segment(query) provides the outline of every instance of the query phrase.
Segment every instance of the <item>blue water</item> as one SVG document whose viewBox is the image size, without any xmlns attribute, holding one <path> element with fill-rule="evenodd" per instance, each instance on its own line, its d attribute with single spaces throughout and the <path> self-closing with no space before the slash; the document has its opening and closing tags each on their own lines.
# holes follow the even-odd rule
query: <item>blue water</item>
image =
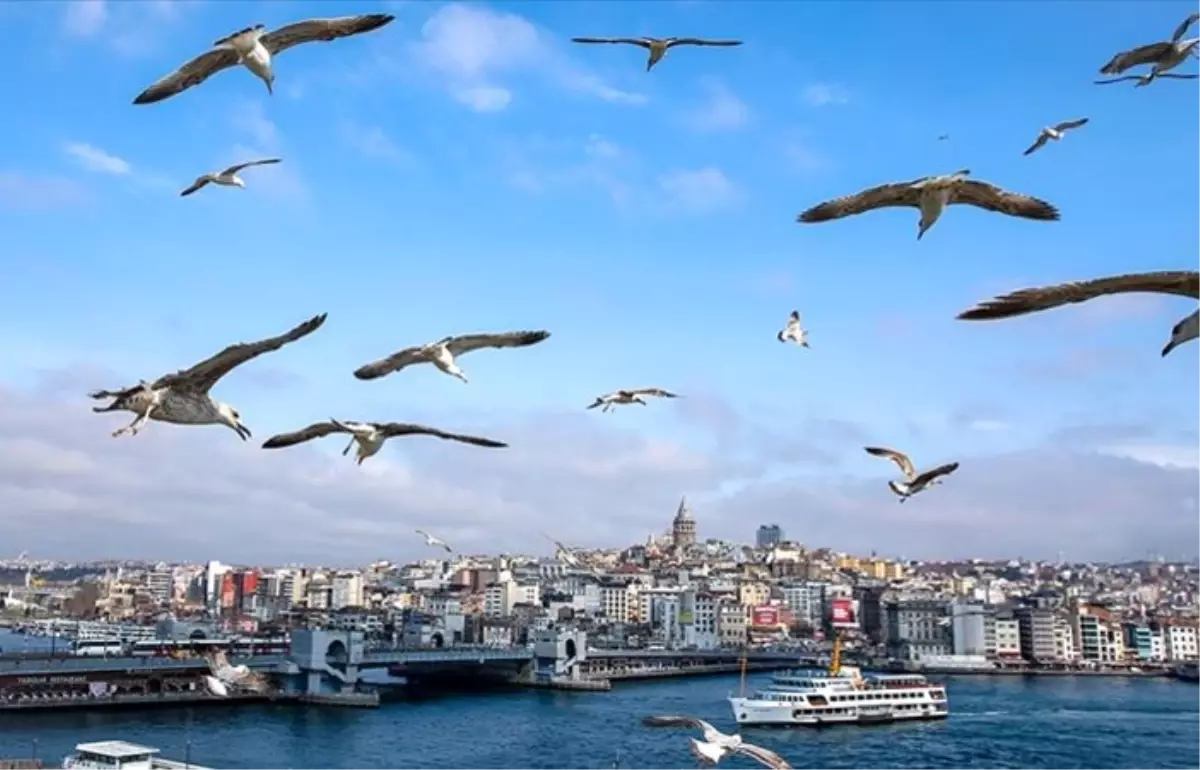
<svg viewBox="0 0 1200 770">
<path fill-rule="evenodd" d="M 690 713 L 709 720 L 722 730 L 735 729 L 725 697 L 738 685 L 737 677 L 716 677 L 617 685 L 609 693 L 558 693 L 534 691 L 441 696 L 425 700 L 387 703 L 375 711 L 272 705 L 159 710 L 34 713 L 0 713 L 0 756 L 28 756 L 35 750 L 52 767 L 79 742 L 120 738 L 157 747 L 167 756 L 219 768 L 608 768 L 619 758 L 621 767 L 693 768 L 684 731 L 643 728 L 638 721 L 647 714 Z M 1075 677 L 1050 679 L 946 677 L 952 713 L 946 722 L 827 730 L 744 730 L 747 739 L 778 751 L 796 767 L 863 768 L 906 767 L 957 768 L 1197 768 L 1200 755 L 1200 688 L 1182 682 Z M 746 760 L 735 756 L 721 766 L 750 767 Z M 750 677 L 750 686 L 767 681 L 764 675 Z"/>
</svg>

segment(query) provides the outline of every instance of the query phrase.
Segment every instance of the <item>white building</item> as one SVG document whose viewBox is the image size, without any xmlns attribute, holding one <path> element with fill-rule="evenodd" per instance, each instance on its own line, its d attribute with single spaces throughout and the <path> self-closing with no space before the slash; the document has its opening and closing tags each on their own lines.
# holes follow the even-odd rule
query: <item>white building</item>
<svg viewBox="0 0 1200 770">
<path fill-rule="evenodd" d="M 330 584 L 330 609 L 336 610 L 348 607 L 364 607 L 364 590 L 362 574 L 355 572 L 343 572 L 334 576 Z"/>
<path fill-rule="evenodd" d="M 1013 658 L 1020 657 L 1021 651 L 1019 622 L 1015 619 L 996 619 L 994 624 L 995 628 L 995 653 L 998 658 Z"/>
<path fill-rule="evenodd" d="M 601 611 L 610 622 L 637 622 L 639 618 L 638 587 L 635 582 L 620 586 L 612 586 L 608 585 L 600 587 L 600 599 Z"/>
<path fill-rule="evenodd" d="M 1166 655 L 1168 659 L 1173 661 L 1196 660 L 1198 656 L 1198 650 L 1197 627 L 1188 625 L 1172 625 L 1166 627 L 1165 639 Z"/>
</svg>

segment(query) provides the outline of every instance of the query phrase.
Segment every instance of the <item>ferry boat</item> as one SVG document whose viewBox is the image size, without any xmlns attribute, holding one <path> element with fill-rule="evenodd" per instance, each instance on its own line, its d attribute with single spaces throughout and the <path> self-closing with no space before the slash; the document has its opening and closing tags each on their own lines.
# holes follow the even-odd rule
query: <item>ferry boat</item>
<svg viewBox="0 0 1200 770">
<path fill-rule="evenodd" d="M 181 770 L 185 768 L 192 770 L 211 770 L 196 764 L 167 759 L 159 756 L 159 749 L 118 740 L 103 741 L 77 744 L 74 753 L 64 758 L 62 765 L 63 770 Z"/>
<path fill-rule="evenodd" d="M 840 665 L 840 639 L 836 639 L 829 670 L 788 672 L 775 675 L 771 686 L 748 697 L 741 695 L 728 697 L 734 717 L 739 725 L 819 727 L 838 724 L 883 724 L 897 721 L 943 719 L 949 715 L 945 686 L 930 684 L 924 676 L 912 674 L 862 676 L 858 667 Z"/>
</svg>

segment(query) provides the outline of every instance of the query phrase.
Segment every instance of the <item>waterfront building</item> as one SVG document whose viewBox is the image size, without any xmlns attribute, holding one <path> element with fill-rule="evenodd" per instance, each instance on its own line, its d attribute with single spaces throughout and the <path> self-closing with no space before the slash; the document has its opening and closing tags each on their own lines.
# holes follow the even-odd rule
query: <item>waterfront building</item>
<svg viewBox="0 0 1200 770">
<path fill-rule="evenodd" d="M 784 538 L 782 528 L 777 524 L 765 524 L 758 527 L 756 535 L 756 547 L 760 549 L 767 549 L 782 542 Z"/>
<path fill-rule="evenodd" d="M 1039 607 L 1024 606 L 1017 609 L 1014 614 L 1018 622 L 1022 657 L 1027 661 L 1035 663 L 1045 663 L 1065 659 L 1062 636 L 1056 633 L 1055 615 L 1053 610 Z"/>
<path fill-rule="evenodd" d="M 949 621 L 949 606 L 946 601 L 938 599 L 899 599 L 887 603 L 885 610 L 886 642 L 888 655 L 894 658 L 912 661 L 919 661 L 928 656 L 945 656 L 953 654 L 951 625 Z"/>
</svg>

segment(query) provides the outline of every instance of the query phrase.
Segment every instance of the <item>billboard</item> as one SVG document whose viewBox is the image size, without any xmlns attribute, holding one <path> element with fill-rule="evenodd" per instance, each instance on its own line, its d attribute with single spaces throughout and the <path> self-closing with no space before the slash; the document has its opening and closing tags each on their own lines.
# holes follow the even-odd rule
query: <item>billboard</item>
<svg viewBox="0 0 1200 770">
<path fill-rule="evenodd" d="M 751 625 L 755 627 L 776 627 L 780 625 L 780 607 L 764 605 L 752 608 L 752 618 Z"/>
<path fill-rule="evenodd" d="M 838 598 L 831 601 L 831 619 L 832 625 L 836 628 L 852 627 L 857 626 L 852 599 Z"/>
</svg>

